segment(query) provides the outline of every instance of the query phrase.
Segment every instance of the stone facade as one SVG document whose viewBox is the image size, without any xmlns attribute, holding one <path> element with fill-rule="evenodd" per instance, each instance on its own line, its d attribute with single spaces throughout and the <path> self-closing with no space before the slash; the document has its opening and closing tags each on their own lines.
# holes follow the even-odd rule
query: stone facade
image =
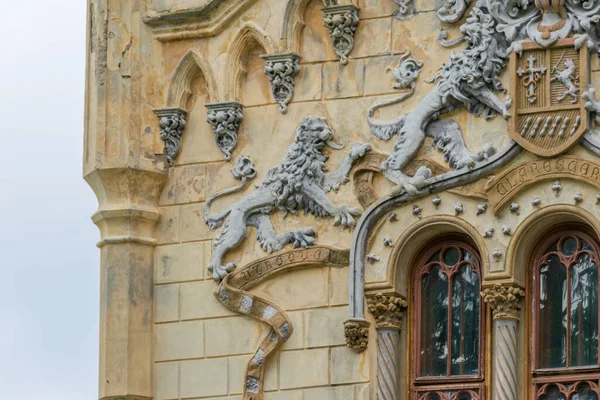
<svg viewBox="0 0 600 400">
<path fill-rule="evenodd" d="M 505 328 L 511 330 L 513 343 L 486 346 L 482 399 L 533 399 L 527 379 L 505 380 L 500 374 L 529 377 L 528 363 L 497 364 L 497 353 L 528 360 L 528 311 L 518 303 L 528 289 L 529 255 L 544 233 L 558 224 L 580 224 L 599 235 L 600 149 L 594 118 L 600 115 L 600 106 L 585 85 L 600 87 L 596 37 L 583 31 L 565 32 L 557 56 L 547 55 L 562 70 L 562 47 L 581 56 L 577 69 L 581 107 L 569 108 L 569 121 L 555 113 L 528 119 L 529 88 L 517 71 L 519 45 L 525 53 L 538 36 L 495 39 L 484 48 L 506 53 L 483 88 L 461 87 L 470 105 L 445 102 L 443 83 L 427 83 L 455 52 L 470 61 L 473 32 L 493 20 L 485 4 L 501 0 L 446 1 L 354 0 L 87 0 L 89 17 L 84 176 L 98 197 L 99 209 L 92 219 L 101 231 L 101 314 L 99 400 L 316 399 L 422 399 L 411 383 L 410 357 L 415 311 L 412 265 L 425 245 L 441 235 L 466 238 L 478 251 L 481 262 L 482 305 L 494 315 L 484 335 L 492 343 Z M 557 144 L 537 140 L 525 128 L 549 135 L 554 128 Z M 527 0 L 529 19 L 546 13 Z M 445 81 L 462 80 L 450 64 Z M 450 47 L 463 34 L 471 37 Z M 493 25 L 487 36 L 500 35 Z M 499 90 L 502 82 L 512 101 Z M 573 19 L 581 16 L 567 8 Z"/>
</svg>

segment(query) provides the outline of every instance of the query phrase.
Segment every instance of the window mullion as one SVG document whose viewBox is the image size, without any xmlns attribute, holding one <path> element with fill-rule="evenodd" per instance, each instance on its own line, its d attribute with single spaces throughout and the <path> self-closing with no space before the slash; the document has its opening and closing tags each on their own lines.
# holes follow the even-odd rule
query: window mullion
<svg viewBox="0 0 600 400">
<path fill-rule="evenodd" d="M 453 291 L 453 276 L 450 274 L 448 274 L 448 322 L 447 345 L 447 376 L 449 377 L 451 376 L 452 360 L 452 327 L 453 309 L 452 305 Z"/>
<path fill-rule="evenodd" d="M 566 270 L 566 307 L 566 366 L 567 368 L 571 367 L 571 294 L 571 271 L 572 265 L 568 264 L 565 264 Z"/>
</svg>

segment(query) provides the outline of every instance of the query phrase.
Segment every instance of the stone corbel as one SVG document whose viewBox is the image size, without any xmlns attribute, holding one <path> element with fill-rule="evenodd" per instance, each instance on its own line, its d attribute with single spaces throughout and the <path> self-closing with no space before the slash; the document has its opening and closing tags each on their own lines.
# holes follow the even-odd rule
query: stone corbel
<svg viewBox="0 0 600 400">
<path fill-rule="evenodd" d="M 176 157 L 179 151 L 181 139 L 183 133 L 186 125 L 187 112 L 179 108 L 163 108 L 154 110 L 155 114 L 159 117 L 160 121 L 159 123 L 161 131 L 160 135 L 162 140 L 165 142 L 165 156 L 169 166 L 173 166 Z"/>
<path fill-rule="evenodd" d="M 393 400 L 399 398 L 399 374 L 400 356 L 399 352 L 400 342 L 400 333 L 403 314 L 408 305 L 406 299 L 402 296 L 395 293 L 388 294 L 378 293 L 374 296 L 366 298 L 369 312 L 374 316 L 376 325 L 378 350 L 377 357 L 377 399 L 382 400 Z"/>
<path fill-rule="evenodd" d="M 335 52 L 340 59 L 340 63 L 344 65 L 348 63 L 348 57 L 354 46 L 354 38 L 356 30 L 360 20 L 358 14 L 360 9 L 352 4 L 337 4 L 337 0 L 326 0 L 326 5 L 322 10 L 324 14 L 324 25 L 328 30 L 333 42 L 333 47 Z"/>
<path fill-rule="evenodd" d="M 369 321 L 362 319 L 356 319 L 348 319 L 344 324 L 345 331 L 345 335 L 347 347 L 351 349 L 357 353 L 361 353 L 367 348 L 368 344 L 369 329 L 370 325 Z"/>
<path fill-rule="evenodd" d="M 243 117 L 242 104 L 235 102 L 221 102 L 219 103 L 210 103 L 205 105 L 208 110 L 207 121 L 212 127 L 215 137 L 217 145 L 225 155 L 225 160 L 231 161 L 231 153 L 237 145 L 237 139 L 239 130 Z"/>
<path fill-rule="evenodd" d="M 272 93 L 274 98 L 280 106 L 280 111 L 283 115 L 287 112 L 288 106 L 294 96 L 295 88 L 295 78 L 300 71 L 300 63 L 299 65 L 300 56 L 296 53 L 279 53 L 281 54 L 266 55 L 261 57 L 265 60 L 264 72 L 267 76 L 271 85 Z"/>
</svg>

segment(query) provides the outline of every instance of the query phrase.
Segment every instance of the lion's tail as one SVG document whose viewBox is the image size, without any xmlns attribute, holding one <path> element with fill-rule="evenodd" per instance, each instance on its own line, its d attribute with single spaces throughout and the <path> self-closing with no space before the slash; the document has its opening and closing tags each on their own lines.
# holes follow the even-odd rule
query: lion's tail
<svg viewBox="0 0 600 400">
<path fill-rule="evenodd" d="M 368 113 L 368 122 L 372 133 L 378 138 L 382 140 L 389 141 L 394 136 L 400 133 L 400 131 L 404 125 L 406 117 L 405 115 L 390 121 L 375 121 L 372 116 L 377 109 L 387 106 L 403 102 L 414 94 L 414 88 L 411 88 L 410 92 L 396 98 L 389 100 L 377 102 L 370 107 Z"/>
<path fill-rule="evenodd" d="M 210 229 L 216 229 L 221 226 L 222 222 L 231 213 L 232 206 L 227 208 L 227 209 L 216 216 L 210 216 L 210 208 L 214 200 L 220 197 L 241 191 L 246 186 L 247 182 L 256 176 L 256 170 L 252 162 L 249 157 L 240 156 L 237 161 L 236 164 L 232 170 L 232 174 L 235 179 L 242 180 L 238 186 L 226 189 L 216 193 L 209 197 L 206 203 L 204 213 L 204 220 Z"/>
<path fill-rule="evenodd" d="M 219 214 L 215 216 L 210 216 L 210 208 L 213 201 L 220 197 L 224 196 L 241 191 L 246 185 L 248 180 L 246 177 L 243 177 L 241 182 L 238 186 L 226 189 L 216 193 L 209 197 L 205 205 L 204 214 L 204 220 L 211 230 L 217 229 L 221 226 L 223 221 L 230 213 L 233 206 L 228 207 L 228 208 Z"/>
</svg>

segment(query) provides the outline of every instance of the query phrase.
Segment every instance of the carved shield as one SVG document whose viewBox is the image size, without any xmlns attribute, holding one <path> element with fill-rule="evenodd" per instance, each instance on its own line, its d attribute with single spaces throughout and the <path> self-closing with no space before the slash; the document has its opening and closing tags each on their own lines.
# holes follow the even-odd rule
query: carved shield
<svg viewBox="0 0 600 400">
<path fill-rule="evenodd" d="M 588 51 L 585 45 L 579 50 L 575 48 L 574 39 L 564 39 L 551 47 L 545 48 L 534 42 L 524 42 L 522 55 L 511 53 L 511 83 L 513 102 L 511 110 L 510 131 L 511 137 L 524 148 L 537 155 L 544 157 L 555 156 L 572 148 L 589 128 L 589 115 L 585 107 L 585 102 L 581 96 L 589 82 L 589 60 Z"/>
</svg>

